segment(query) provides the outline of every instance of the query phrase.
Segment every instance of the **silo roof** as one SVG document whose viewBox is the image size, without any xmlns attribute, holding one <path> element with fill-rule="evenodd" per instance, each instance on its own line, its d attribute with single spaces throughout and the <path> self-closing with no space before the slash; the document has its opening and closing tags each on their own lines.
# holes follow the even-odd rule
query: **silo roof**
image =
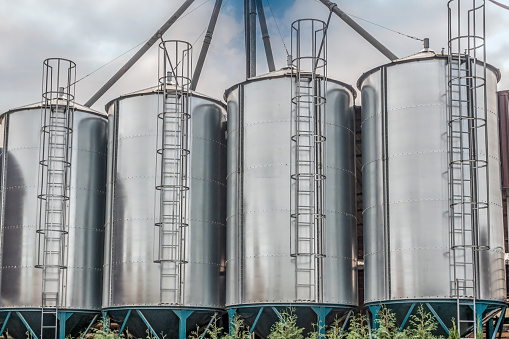
<svg viewBox="0 0 509 339">
<path fill-rule="evenodd" d="M 160 86 L 156 86 L 148 88 L 122 95 L 108 102 L 105 106 L 107 112 L 109 108 L 115 101 L 122 99 L 138 96 L 149 95 L 160 93 L 162 93 L 162 90 Z M 214 98 L 194 91 L 190 91 L 192 97 L 202 98 L 207 100 L 212 101 L 226 108 L 225 103 L 220 100 Z M 169 87 L 176 88 L 178 86 L 173 85 Z"/>
<path fill-rule="evenodd" d="M 231 91 L 235 89 L 237 86 L 242 85 L 253 82 L 278 78 L 287 77 L 292 77 L 292 69 L 289 67 L 285 67 L 277 71 L 271 72 L 265 74 L 250 78 L 240 83 L 236 84 L 225 90 L 223 98 L 226 101 L 227 96 L 229 95 Z M 352 94 L 355 99 L 357 94 L 353 86 L 337 80 L 329 78 L 326 79 L 329 81 L 338 84 L 348 89 Z M 304 76 L 307 72 L 303 72 Z M 309 71 L 308 74 L 312 74 Z M 320 77 L 322 76 L 318 75 Z"/>
<path fill-rule="evenodd" d="M 404 63 L 416 61 L 421 61 L 435 59 L 448 59 L 448 55 L 441 53 L 437 53 L 431 50 L 424 50 L 415 54 L 402 58 L 398 59 L 386 64 L 379 66 L 364 73 L 360 77 L 357 82 L 357 88 L 360 90 L 363 81 L 370 75 L 374 73 L 382 68 Z M 487 68 L 495 74 L 497 78 L 497 83 L 501 78 L 501 74 L 499 69 L 489 64 L 486 64 Z M 482 61 L 477 60 L 477 64 L 482 64 Z"/>
<path fill-rule="evenodd" d="M 26 110 L 39 109 L 43 107 L 43 103 L 42 102 L 39 102 L 31 104 L 11 109 L 4 113 L 0 114 L 0 117 L 2 117 L 6 114 L 14 113 L 14 112 Z M 83 105 L 75 103 L 72 103 L 72 107 L 73 107 L 77 110 L 93 114 L 98 115 L 102 117 L 106 117 L 106 113 L 100 112 L 92 109 Z M 67 100 L 59 99 L 54 99 L 53 98 L 52 103 L 57 101 L 62 101 L 62 104 L 67 102 L 65 101 Z"/>
</svg>

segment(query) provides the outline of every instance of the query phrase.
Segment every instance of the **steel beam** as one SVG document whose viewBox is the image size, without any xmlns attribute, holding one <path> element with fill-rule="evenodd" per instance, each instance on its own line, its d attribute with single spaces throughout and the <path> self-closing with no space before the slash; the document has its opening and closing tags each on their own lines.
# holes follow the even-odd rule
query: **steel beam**
<svg viewBox="0 0 509 339">
<path fill-rule="evenodd" d="M 207 54 L 213 35 L 217 20 L 222 4 L 222 0 L 216 0 L 215 6 L 210 20 L 199 57 L 196 65 L 191 84 L 191 90 L 195 90 L 200 77 Z"/>
<path fill-rule="evenodd" d="M 267 60 L 269 71 L 270 72 L 276 71 L 273 54 L 270 41 L 270 37 L 268 31 L 266 20 L 263 7 L 262 0 L 256 0 L 256 4 L 261 31 Z"/>
<path fill-rule="evenodd" d="M 142 47 L 119 71 L 88 100 L 85 104 L 86 107 L 90 107 L 98 101 L 102 96 L 107 91 L 139 60 L 150 48 L 178 19 L 187 9 L 195 0 L 186 0 L 184 3 L 170 18 Z"/>
<path fill-rule="evenodd" d="M 338 5 L 328 0 L 319 0 L 347 24 L 366 40 L 374 47 L 378 50 L 385 56 L 392 61 L 399 59 L 397 56 L 370 34 L 346 14 L 339 9 Z"/>
<path fill-rule="evenodd" d="M 250 48 L 249 52 L 250 54 L 249 60 L 250 62 L 250 77 L 256 77 L 256 5 L 255 0 L 250 0 L 249 11 L 249 29 L 250 33 L 249 34 L 250 44 L 249 42 Z"/>
</svg>

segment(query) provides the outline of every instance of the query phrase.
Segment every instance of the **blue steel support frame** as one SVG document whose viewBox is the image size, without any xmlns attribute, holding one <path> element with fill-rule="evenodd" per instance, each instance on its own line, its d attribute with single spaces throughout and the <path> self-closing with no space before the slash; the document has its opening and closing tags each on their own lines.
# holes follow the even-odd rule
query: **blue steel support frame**
<svg viewBox="0 0 509 339">
<path fill-rule="evenodd" d="M 107 312 L 105 311 L 103 311 L 102 314 L 102 331 L 105 332 L 109 332 L 110 326 L 110 319 Z"/>
<path fill-rule="evenodd" d="M 85 337 L 89 332 L 91 328 L 96 321 L 98 317 L 98 315 L 97 313 L 89 324 L 87 328 L 83 334 L 81 335 L 80 339 L 84 339 Z"/>
<path fill-rule="evenodd" d="M 502 330 L 501 324 L 505 318 L 506 308 L 504 307 L 501 312 L 498 320 L 496 325 L 492 336 L 491 339 L 495 339 L 497 333 L 500 327 L 500 330 Z"/>
<path fill-rule="evenodd" d="M 148 328 L 150 332 L 151 332 L 155 339 L 159 339 L 159 338 L 157 334 L 152 327 L 140 310 L 136 310 L 142 320 Z"/>
<path fill-rule="evenodd" d="M 10 310 L 7 314 L 7 315 L 2 325 L 0 332 L 0 336 L 4 334 L 3 333 L 6 327 L 6 325 L 10 317 L 12 312 Z"/>
<path fill-rule="evenodd" d="M 187 318 L 195 311 L 187 310 L 173 310 L 173 311 L 179 318 L 179 339 L 186 339 L 187 329 Z"/>
<path fill-rule="evenodd" d="M 433 314 L 439 323 L 448 335 L 450 334 L 449 331 L 449 330 L 445 324 L 437 313 L 433 308 L 430 303 L 426 303 L 426 305 L 430 310 Z"/>
<path fill-rule="evenodd" d="M 487 339 L 491 339 L 493 337 L 494 329 L 494 319 L 490 319 L 487 321 L 486 328 L 486 337 Z"/>
<path fill-rule="evenodd" d="M 259 310 L 254 322 L 253 323 L 253 324 L 249 332 L 250 336 L 253 333 L 257 323 L 264 309 L 264 307 L 261 307 L 260 310 Z"/>
<path fill-rule="evenodd" d="M 346 326 L 353 311 L 351 309 L 348 313 L 339 333 L 338 336 L 340 338 Z"/>
<path fill-rule="evenodd" d="M 476 316 L 475 318 L 478 323 L 480 322 L 482 327 L 482 323 L 483 315 L 488 306 L 485 304 L 476 304 Z M 473 311 L 473 308 L 470 304 L 470 307 Z"/>
<path fill-rule="evenodd" d="M 215 320 L 217 316 L 217 312 L 215 312 L 208 324 L 203 333 L 200 337 L 200 339 L 203 339 L 207 333 L 207 332 L 211 325 Z"/>
<path fill-rule="evenodd" d="M 234 335 L 233 319 L 237 309 L 236 308 L 232 308 L 227 310 L 229 322 L 229 334 L 230 336 Z"/>
<path fill-rule="evenodd" d="M 325 319 L 327 315 L 331 312 L 332 308 L 328 307 L 312 307 L 312 310 L 316 313 L 318 320 L 318 328 L 319 336 L 320 338 L 325 337 L 325 328 L 326 324 Z"/>
<path fill-rule="evenodd" d="M 119 338 L 120 336 L 123 332 L 124 329 L 131 314 L 132 310 L 130 309 L 129 309 L 126 315 L 126 317 L 125 317 L 118 334 Z"/>
<path fill-rule="evenodd" d="M 416 304 L 417 303 L 412 303 L 412 304 L 403 321 L 401 325 L 398 330 L 398 332 L 401 332 L 406 324 Z"/>
<path fill-rule="evenodd" d="M 59 328 L 58 338 L 61 339 L 65 339 L 66 329 L 66 323 L 69 318 L 73 315 L 73 312 L 58 312 L 56 315 L 58 320 Z"/>
<path fill-rule="evenodd" d="M 378 317 L 378 313 L 382 306 L 381 304 L 379 305 L 369 306 L 372 316 L 372 327 L 373 331 L 376 331 L 378 328 L 378 322 L 377 324 Z"/>
<path fill-rule="evenodd" d="M 33 337 L 33 338 L 38 339 L 38 338 L 27 322 L 21 314 L 20 312 L 16 312 L 17 315 L 23 323 L 27 329 Z"/>
</svg>

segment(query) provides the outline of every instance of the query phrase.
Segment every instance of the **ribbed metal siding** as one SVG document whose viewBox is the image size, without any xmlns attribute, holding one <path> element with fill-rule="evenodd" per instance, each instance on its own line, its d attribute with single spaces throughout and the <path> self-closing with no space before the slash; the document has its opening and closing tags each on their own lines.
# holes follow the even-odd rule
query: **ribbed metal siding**
<svg viewBox="0 0 509 339">
<path fill-rule="evenodd" d="M 266 303 L 287 303 L 295 301 L 295 260 L 290 256 L 291 134 L 291 77 L 280 77 L 266 80 L 248 81 L 227 93 L 228 111 L 228 189 L 227 222 L 228 237 L 227 264 L 227 305 Z M 347 88 L 329 81 L 327 94 L 326 195 L 326 257 L 324 261 L 323 302 L 351 306 L 357 305 L 355 193 L 354 128 L 353 95 Z"/>
<path fill-rule="evenodd" d="M 37 236 L 36 232 L 39 156 L 41 120 L 41 111 L 40 107 L 9 112 L 2 116 L 2 123 L 4 142 L 2 181 L 2 263 L 0 293 L 0 305 L 4 308 L 36 308 L 41 306 L 42 286 L 42 270 L 34 267 L 37 262 Z M 59 308 L 98 310 L 101 306 L 101 293 L 103 248 L 106 158 L 106 118 L 84 111 L 76 110 L 74 114 L 71 183 L 68 244 L 68 266 L 65 272 L 65 292 Z"/>
<path fill-rule="evenodd" d="M 405 299 L 440 298 L 452 298 L 449 230 L 448 130 L 446 57 L 395 64 L 375 70 L 362 80 L 363 189 L 364 201 L 365 291 L 365 302 Z M 496 75 L 488 69 L 487 90 L 488 117 L 490 216 L 490 250 L 480 252 L 480 298 L 488 300 L 505 300 L 503 231 L 498 140 L 498 120 L 496 110 Z M 480 225 L 482 234 L 487 234 L 487 227 Z M 482 150 L 484 141 L 480 140 Z"/>
<path fill-rule="evenodd" d="M 130 306 L 157 306 L 160 302 L 160 264 L 154 262 L 154 242 L 155 221 L 154 217 L 156 174 L 157 119 L 159 94 L 149 94 L 118 98 L 109 107 L 109 150 L 111 158 L 108 168 L 108 210 L 106 238 L 111 240 L 106 244 L 106 252 L 103 306 L 107 308 Z M 225 218 L 226 189 L 225 178 L 226 153 L 225 134 L 225 111 L 222 105 L 205 98 L 193 96 L 191 100 L 190 187 L 189 231 L 187 241 L 189 263 L 185 264 L 186 275 L 185 282 L 184 306 L 191 306 L 217 308 L 224 306 Z"/>
</svg>

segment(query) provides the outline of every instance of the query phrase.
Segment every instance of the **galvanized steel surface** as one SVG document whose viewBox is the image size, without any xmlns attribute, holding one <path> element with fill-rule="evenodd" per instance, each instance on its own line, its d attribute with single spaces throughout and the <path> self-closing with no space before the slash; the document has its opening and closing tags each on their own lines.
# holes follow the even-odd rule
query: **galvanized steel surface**
<svg viewBox="0 0 509 339">
<path fill-rule="evenodd" d="M 0 308 L 36 308 L 41 307 L 42 270 L 34 267 L 37 263 L 37 239 L 36 226 L 39 183 L 38 177 L 41 122 L 41 105 L 31 105 L 4 113 L 1 118 L 4 150 L 2 158 L 2 184 L 1 263 Z M 63 270 L 63 293 L 59 305 L 59 309 L 77 309 L 98 310 L 101 306 L 101 292 L 103 249 L 103 232 L 104 222 L 107 126 L 106 118 L 98 113 L 76 105 L 72 136 L 73 140 L 70 187 L 67 269 Z"/>
<path fill-rule="evenodd" d="M 365 303 L 389 300 L 435 298 L 453 298 L 450 247 L 449 193 L 448 170 L 449 166 L 448 147 L 447 77 L 447 58 L 433 56 L 399 62 L 380 67 L 363 76 L 359 81 L 362 91 L 363 183 L 364 207 Z M 489 157 L 490 228 L 489 233 L 486 224 L 479 225 L 483 240 L 490 234 L 489 251 L 479 251 L 479 299 L 505 301 L 505 278 L 502 210 L 496 93 L 497 73 L 490 68 L 487 75 L 488 135 Z M 486 193 L 486 184 L 481 182 L 480 191 Z M 479 149 L 484 150 L 484 140 L 479 140 Z"/>
<path fill-rule="evenodd" d="M 228 186 L 227 209 L 227 306 L 266 303 L 293 303 L 296 298 L 295 258 L 291 256 L 290 240 L 291 210 L 291 94 L 291 79 L 286 71 L 274 77 L 269 75 L 249 80 L 227 91 L 228 113 L 228 157 L 227 180 Z M 354 122 L 353 104 L 354 93 L 347 87 L 334 82 L 328 82 L 326 128 L 326 232 L 325 257 L 323 261 L 323 303 L 332 303 L 352 307 L 357 305 L 356 228 L 355 207 Z"/>
<path fill-rule="evenodd" d="M 158 306 L 160 302 L 160 264 L 154 262 L 156 255 L 155 223 L 157 124 L 161 94 L 153 90 L 149 90 L 116 99 L 107 106 L 109 117 L 109 143 L 108 186 L 103 306 L 107 308 L 131 306 Z M 189 181 L 189 222 L 186 245 L 188 263 L 185 264 L 184 297 L 182 304 L 177 306 L 189 306 L 219 308 L 224 306 L 225 282 L 224 274 L 225 250 L 226 156 L 225 131 L 225 108 L 215 100 L 194 94 L 191 98 L 190 152 L 189 157 L 190 176 Z"/>
</svg>

